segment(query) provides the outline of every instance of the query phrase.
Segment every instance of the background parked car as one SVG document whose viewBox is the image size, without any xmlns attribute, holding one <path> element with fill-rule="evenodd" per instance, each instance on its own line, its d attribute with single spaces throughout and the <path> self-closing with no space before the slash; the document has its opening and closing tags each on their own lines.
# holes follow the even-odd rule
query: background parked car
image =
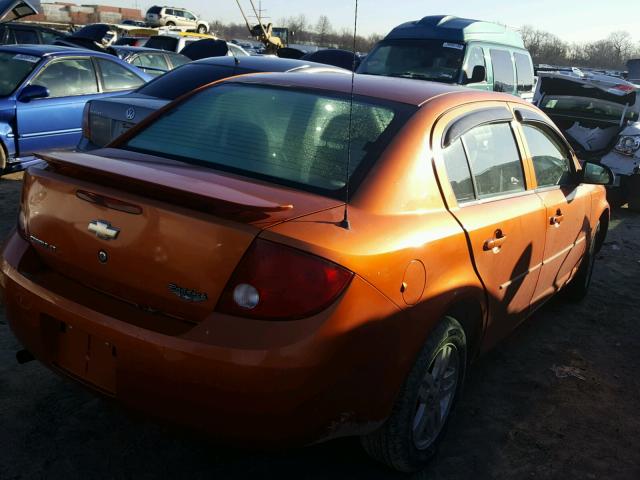
<svg viewBox="0 0 640 480">
<path fill-rule="evenodd" d="M 117 46 L 110 47 L 120 59 L 137 67 L 141 70 L 150 75 L 157 76 L 161 75 L 182 65 L 191 61 L 191 59 L 183 55 L 171 52 L 141 47 Z"/>
<path fill-rule="evenodd" d="M 449 16 L 429 16 L 417 21 L 408 22 L 397 27 L 375 46 L 359 67 L 358 72 L 364 74 L 393 76 L 465 85 L 476 89 L 510 93 L 529 100 L 533 99 L 534 71 L 530 54 L 525 48 L 520 34 L 502 25 L 486 22 Z"/>
<path fill-rule="evenodd" d="M 201 20 L 192 12 L 183 8 L 171 7 L 152 6 L 148 10 L 145 18 L 148 25 L 152 27 L 182 27 L 203 34 L 209 32 L 209 24 Z"/>
<path fill-rule="evenodd" d="M 568 71 L 540 72 L 534 102 L 556 123 L 571 143 L 581 160 L 590 160 L 600 162 L 612 169 L 616 176 L 615 185 L 608 188 L 609 200 L 612 205 L 619 206 L 628 202 L 631 209 L 640 211 L 640 88 L 622 79 L 607 75 L 573 69 Z"/>
<path fill-rule="evenodd" d="M 40 46 L 0 46 L 0 111 L 4 112 L 0 119 L 0 170 L 4 173 L 17 170 L 27 165 L 32 159 L 33 152 L 46 149 L 75 147 L 81 137 L 82 113 L 86 102 L 92 99 L 106 97 L 137 88 L 152 78 L 137 68 L 111 55 L 75 48 L 44 45 Z"/>
<path fill-rule="evenodd" d="M 195 54 L 193 60 L 210 57 L 226 55 L 240 57 L 251 55 L 240 46 L 230 42 L 225 42 L 217 39 L 211 36 L 199 36 L 185 35 L 178 33 L 174 34 L 166 34 L 151 36 L 147 41 L 145 45 L 147 48 L 151 48 L 180 53 L 187 56 L 192 56 L 188 51 L 193 51 Z M 226 50 L 220 51 L 220 44 L 226 43 Z M 211 46 L 211 51 L 207 53 L 204 49 Z"/>
<path fill-rule="evenodd" d="M 68 33 L 57 30 L 40 25 L 16 22 L 0 24 L 0 44 L 52 44 L 56 41 L 67 37 Z"/>
<path fill-rule="evenodd" d="M 260 72 L 304 72 L 315 73 L 326 72 L 348 74 L 350 71 L 302 60 L 282 59 L 277 57 L 255 56 L 242 57 L 239 61 L 227 56 L 207 58 L 187 64 L 156 79 L 132 93 L 88 102 L 85 108 L 82 138 L 77 148 L 81 150 L 92 150 L 106 145 L 157 110 L 163 107 L 175 99 L 193 90 L 209 83 L 236 75 Z"/>
</svg>

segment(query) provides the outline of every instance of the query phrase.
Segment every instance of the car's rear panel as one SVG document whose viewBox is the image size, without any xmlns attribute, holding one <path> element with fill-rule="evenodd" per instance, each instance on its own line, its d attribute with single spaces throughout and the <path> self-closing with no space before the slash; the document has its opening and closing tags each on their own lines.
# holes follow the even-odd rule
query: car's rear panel
<svg viewBox="0 0 640 480">
<path fill-rule="evenodd" d="M 138 95 L 134 93 L 126 96 L 92 101 L 89 105 L 89 127 L 90 135 L 89 142 L 95 147 L 103 147 L 157 110 L 165 106 L 170 101 L 162 99 Z"/>
<path fill-rule="evenodd" d="M 31 170 L 25 177 L 22 212 L 26 236 L 47 268 L 82 285 L 143 308 L 197 322 L 214 311 L 217 301 L 229 278 L 250 244 L 263 227 L 300 215 L 335 206 L 339 202 L 319 197 L 307 202 L 308 195 L 282 192 L 278 198 L 277 189 L 263 188 L 262 192 L 276 201 L 244 194 L 242 190 L 252 188 L 248 183 L 219 176 L 210 170 L 188 166 L 149 165 L 149 157 L 138 163 L 114 160 L 88 155 L 66 154 L 71 163 L 58 156 L 48 157 L 52 167 Z M 297 206 L 279 204 L 286 198 Z"/>
</svg>

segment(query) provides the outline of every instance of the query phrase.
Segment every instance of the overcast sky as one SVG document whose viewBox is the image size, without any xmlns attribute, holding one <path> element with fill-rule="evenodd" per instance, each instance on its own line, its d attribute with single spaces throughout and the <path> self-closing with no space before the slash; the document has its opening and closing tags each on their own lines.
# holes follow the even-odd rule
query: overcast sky
<svg viewBox="0 0 640 480">
<path fill-rule="evenodd" d="M 359 32 L 365 35 L 372 33 L 386 34 L 392 27 L 405 21 L 417 19 L 427 15 L 448 14 L 503 23 L 517 28 L 525 23 L 549 31 L 568 41 L 591 41 L 603 38 L 613 31 L 625 30 L 632 34 L 636 41 L 640 41 L 640 0 L 457 0 L 449 2 L 438 2 L 422 0 L 359 0 Z M 275 22 L 284 17 L 304 14 L 311 23 L 315 23 L 320 15 L 326 14 L 335 28 L 350 27 L 353 23 L 353 17 L 355 0 L 262 0 L 262 7 Z M 241 22 L 242 18 L 235 0 L 171 0 L 170 4 L 184 6 L 209 19 L 215 19 L 225 22 Z M 144 10 L 157 2 L 142 0 L 95 0 L 95 2 L 120 6 L 137 6 Z M 250 8 L 249 0 L 241 0 L 242 5 Z M 259 0 L 254 0 L 257 6 Z"/>
</svg>

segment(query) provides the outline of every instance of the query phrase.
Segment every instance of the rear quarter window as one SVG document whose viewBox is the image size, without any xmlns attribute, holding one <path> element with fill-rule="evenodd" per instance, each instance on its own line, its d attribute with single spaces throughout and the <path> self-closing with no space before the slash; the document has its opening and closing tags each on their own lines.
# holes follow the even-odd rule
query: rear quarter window
<svg viewBox="0 0 640 480">
<path fill-rule="evenodd" d="M 494 90 L 500 92 L 513 93 L 515 89 L 515 83 L 513 61 L 509 51 L 497 49 L 491 49 L 490 54 L 493 68 L 494 84 Z"/>
</svg>

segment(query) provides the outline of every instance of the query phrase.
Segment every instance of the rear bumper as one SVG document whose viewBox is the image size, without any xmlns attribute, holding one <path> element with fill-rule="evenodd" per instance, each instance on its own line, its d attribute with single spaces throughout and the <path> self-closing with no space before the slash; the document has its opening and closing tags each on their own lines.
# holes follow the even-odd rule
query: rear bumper
<svg viewBox="0 0 640 480">
<path fill-rule="evenodd" d="M 4 247 L 0 278 L 9 324 L 19 341 L 42 362 L 53 369 L 73 377 L 90 387 L 114 397 L 127 406 L 153 416 L 205 430 L 214 436 L 232 444 L 264 447 L 308 444 L 340 436 L 366 433 L 379 426 L 388 413 L 411 360 L 393 352 L 401 343 L 398 326 L 404 315 L 373 287 L 356 277 L 341 299 L 323 315 L 295 322 L 260 322 L 215 315 L 184 333 L 170 336 L 137 326 L 63 296 L 36 282 L 22 271 L 21 264 L 34 257 L 33 247 L 14 232 Z M 120 302 L 104 296 L 110 302 Z"/>
</svg>

